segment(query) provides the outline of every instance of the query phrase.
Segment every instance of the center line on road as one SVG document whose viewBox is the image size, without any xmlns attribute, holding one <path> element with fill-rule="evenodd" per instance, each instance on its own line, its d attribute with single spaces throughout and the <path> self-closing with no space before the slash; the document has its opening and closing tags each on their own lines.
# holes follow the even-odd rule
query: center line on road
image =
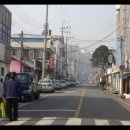
<svg viewBox="0 0 130 130">
<path fill-rule="evenodd" d="M 77 117 L 78 119 L 80 112 L 83 101 L 84 94 L 85 90 L 85 89 L 84 87 L 82 94 L 80 98 L 80 100 L 78 104 L 78 106 L 75 113 L 74 117 Z"/>
</svg>

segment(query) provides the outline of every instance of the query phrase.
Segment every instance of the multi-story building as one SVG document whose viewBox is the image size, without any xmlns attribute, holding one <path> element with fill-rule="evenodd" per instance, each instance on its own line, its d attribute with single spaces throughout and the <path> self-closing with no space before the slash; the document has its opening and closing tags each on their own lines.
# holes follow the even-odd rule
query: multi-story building
<svg viewBox="0 0 130 130">
<path fill-rule="evenodd" d="M 12 17 L 11 13 L 4 5 L 0 5 L 0 78 L 2 78 L 3 79 L 9 70 L 10 60 L 11 62 L 10 47 L 11 49 L 10 45 L 11 29 L 11 17 Z"/>
<path fill-rule="evenodd" d="M 61 52 L 61 48 L 63 47 L 62 44 L 62 37 L 60 36 L 52 36 L 53 41 L 52 39 L 53 43 L 53 44 L 55 48 L 54 58 L 55 70 L 54 77 L 55 79 L 59 79 L 63 77 L 61 76 L 65 76 L 64 73 L 65 73 L 65 69 L 63 68 L 64 66 L 64 62 L 63 62 L 65 59 L 65 57 L 63 57 L 62 58 L 61 53 L 65 53 L 63 52 Z"/>
<path fill-rule="evenodd" d="M 130 14 L 129 16 L 130 12 L 130 5 L 117 5 L 116 8 L 116 13 L 117 21 L 116 19 L 117 26 L 117 30 L 116 35 L 117 39 L 116 54 L 116 67 L 115 67 L 117 71 L 114 73 L 112 74 L 114 74 L 116 85 L 115 83 L 115 88 L 119 90 L 119 94 L 122 95 L 124 93 L 128 93 L 126 94 L 130 93 L 130 81 L 129 79 L 130 73 L 128 73 L 130 65 L 130 44 L 129 46 L 130 40 Z M 124 72 L 125 80 L 124 78 L 122 79 L 120 75 L 121 75 L 121 73 L 120 68 L 119 70 L 120 65 L 124 65 L 125 67 Z M 127 72 L 127 76 L 126 74 Z"/>
<path fill-rule="evenodd" d="M 68 43 L 67 47 L 68 45 L 67 52 L 67 69 L 68 75 L 70 79 L 74 79 L 78 80 L 78 72 L 79 68 L 78 70 L 79 66 L 79 45 L 78 44 L 76 45 L 69 45 Z"/>
<path fill-rule="evenodd" d="M 34 65 L 36 62 L 36 66 L 42 68 L 37 73 L 41 73 L 38 75 L 42 75 L 42 71 L 41 71 L 42 69 L 43 58 L 44 44 L 44 35 L 25 34 L 23 34 L 23 59 L 34 61 Z M 53 43 L 51 39 L 51 36 L 47 36 L 47 40 L 46 53 L 46 62 L 45 67 L 46 71 L 46 75 L 49 75 L 51 78 L 54 74 L 54 69 L 55 67 L 53 63 L 54 61 L 53 54 L 55 53 L 55 49 L 53 45 Z M 13 54 L 14 54 L 19 57 L 21 57 L 21 43 L 20 45 L 21 41 L 20 34 L 16 34 L 18 35 L 12 35 L 12 38 L 11 45 L 13 48 Z"/>
</svg>

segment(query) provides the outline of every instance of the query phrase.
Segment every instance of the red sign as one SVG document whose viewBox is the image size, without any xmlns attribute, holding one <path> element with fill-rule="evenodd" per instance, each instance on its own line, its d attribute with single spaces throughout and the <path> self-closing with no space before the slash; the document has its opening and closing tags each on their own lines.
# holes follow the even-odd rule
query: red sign
<svg viewBox="0 0 130 130">
<path fill-rule="evenodd" d="M 53 65 L 53 60 L 51 56 L 49 59 L 49 64 L 48 65 L 49 69 L 52 69 Z"/>
</svg>

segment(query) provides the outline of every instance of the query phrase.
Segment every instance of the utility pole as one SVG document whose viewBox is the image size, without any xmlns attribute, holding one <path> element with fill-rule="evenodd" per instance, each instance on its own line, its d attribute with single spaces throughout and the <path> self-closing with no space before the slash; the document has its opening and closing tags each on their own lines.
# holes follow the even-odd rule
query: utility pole
<svg viewBox="0 0 130 130">
<path fill-rule="evenodd" d="M 79 45 L 78 43 L 78 47 L 77 56 L 77 61 L 76 66 L 77 64 L 76 69 L 77 69 L 76 74 L 76 82 L 78 79 L 78 70 L 79 66 L 78 68 L 79 64 Z"/>
<path fill-rule="evenodd" d="M 123 40 L 121 36 L 121 47 L 120 45 L 121 53 L 121 65 L 123 65 Z M 123 97 L 123 70 L 121 70 L 121 89 L 120 96 Z"/>
<path fill-rule="evenodd" d="M 61 30 L 62 34 L 62 38 L 61 49 L 61 68 L 60 75 L 62 78 L 63 74 L 63 50 L 64 38 L 64 33 L 63 35 L 64 31 L 63 23 L 66 21 L 63 21 L 62 24 L 62 29 L 61 27 L 62 31 Z"/>
<path fill-rule="evenodd" d="M 47 36 L 48 22 L 48 5 L 46 5 L 46 14 L 45 27 L 45 39 L 44 46 L 43 55 L 43 59 L 42 72 L 42 79 L 44 79 L 46 75 L 46 69 L 45 71 L 46 61 L 46 52 L 47 40 Z"/>
<path fill-rule="evenodd" d="M 21 50 L 21 54 L 20 61 L 21 59 L 20 64 L 20 70 L 21 74 L 23 71 L 22 67 L 23 55 L 23 32 L 22 30 L 20 35 L 21 41 L 21 48 L 20 46 Z"/>
<path fill-rule="evenodd" d="M 71 44 L 71 54 L 70 58 L 71 56 L 70 61 L 70 80 L 71 78 L 71 67 L 72 55 L 72 42 Z"/>
<path fill-rule="evenodd" d="M 68 65 L 67 62 L 67 35 L 66 38 L 66 78 L 68 76 L 67 65 Z"/>
</svg>

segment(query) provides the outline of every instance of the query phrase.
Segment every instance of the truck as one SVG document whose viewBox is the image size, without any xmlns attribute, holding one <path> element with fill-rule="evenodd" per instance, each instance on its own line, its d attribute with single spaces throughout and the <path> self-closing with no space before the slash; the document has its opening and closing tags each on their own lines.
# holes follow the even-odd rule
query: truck
<svg viewBox="0 0 130 130">
<path fill-rule="evenodd" d="M 29 73 L 25 72 L 21 73 L 17 73 L 16 78 L 18 81 L 19 81 L 22 95 L 24 98 L 25 101 L 26 99 L 30 101 L 34 100 L 35 99 L 39 99 L 40 97 L 40 87 L 37 82 L 36 83 L 33 79 L 33 75 Z M 4 87 L 6 82 L 6 81 L 10 79 L 11 77 L 11 73 L 7 73 L 4 80 Z M 21 102 L 21 99 L 20 100 Z"/>
</svg>

